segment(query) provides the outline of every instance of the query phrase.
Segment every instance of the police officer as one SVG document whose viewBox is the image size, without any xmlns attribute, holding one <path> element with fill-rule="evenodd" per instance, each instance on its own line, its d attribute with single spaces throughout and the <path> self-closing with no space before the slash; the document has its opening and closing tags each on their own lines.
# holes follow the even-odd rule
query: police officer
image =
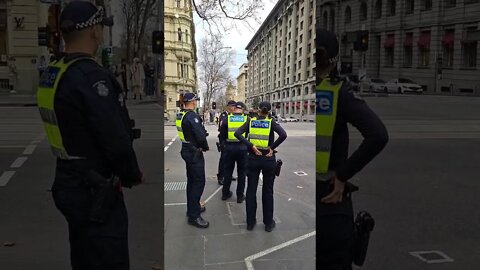
<svg viewBox="0 0 480 270">
<path fill-rule="evenodd" d="M 232 192 L 230 189 L 235 163 L 237 164 L 237 169 L 238 179 L 236 192 L 237 203 L 242 203 L 245 198 L 244 192 L 245 190 L 246 166 L 247 158 L 247 149 L 246 145 L 240 142 L 234 135 L 235 131 L 247 121 L 247 117 L 244 113 L 244 104 L 237 101 L 233 114 L 229 114 L 226 121 L 223 121 L 222 125 L 220 128 L 220 133 L 219 137 L 221 141 L 226 141 L 225 149 L 224 180 L 222 194 L 222 200 L 226 200 L 232 196 Z"/>
<path fill-rule="evenodd" d="M 129 270 L 128 234 L 127 236 L 128 221 L 127 214 L 120 185 L 126 187 L 131 187 L 142 182 L 143 177 L 138 165 L 132 142 L 133 135 L 131 122 L 124 101 L 121 87 L 112 73 L 98 64 L 93 57 L 103 43 L 103 26 L 113 26 L 113 19 L 106 17 L 103 9 L 88 2 L 74 1 L 66 5 L 61 14 L 59 23 L 65 43 L 65 51 L 47 69 L 41 78 L 37 95 L 38 106 L 50 146 L 56 158 L 56 173 L 52 191 L 54 202 L 68 222 L 71 260 L 71 265 L 74 270 L 105 269 Z"/>
<path fill-rule="evenodd" d="M 188 224 L 201 228 L 208 228 L 209 222 L 203 219 L 200 214 L 205 211 L 205 207 L 201 207 L 200 200 L 204 190 L 206 178 L 205 177 L 205 162 L 203 152 L 208 151 L 209 147 L 207 141 L 207 133 L 198 114 L 195 111 L 199 98 L 194 93 L 186 93 L 183 98 L 184 104 L 184 110 L 177 114 L 176 125 L 179 137 L 182 143 L 181 155 L 186 164 L 187 178 L 187 208 Z"/>
<path fill-rule="evenodd" d="M 352 86 L 345 80 L 339 79 L 335 69 L 338 50 L 338 40 L 333 32 L 317 29 L 316 40 L 317 81 L 316 96 L 317 101 L 316 120 L 316 137 L 317 203 L 316 213 L 317 221 L 317 261 L 319 269 L 338 270 L 352 269 L 352 246 L 354 238 L 353 209 L 351 198 L 347 189 L 349 180 L 369 163 L 375 156 L 381 152 L 388 140 L 387 130 L 381 120 L 368 106 L 364 100 L 355 93 Z M 352 155 L 348 157 L 349 136 L 347 123 L 351 124 L 359 130 L 365 139 Z"/>
<path fill-rule="evenodd" d="M 224 167 L 225 159 L 225 145 L 226 141 L 220 139 L 220 133 L 219 134 L 219 145 L 221 153 L 219 161 L 218 168 L 217 178 L 219 185 L 223 185 L 224 181 L 224 177 L 225 165 Z M 227 102 L 227 106 L 226 111 L 222 112 L 218 120 L 218 131 L 220 132 L 220 128 L 225 121 L 227 121 L 227 115 L 233 113 L 235 109 L 236 103 L 234 100 L 231 100 Z M 233 177 L 232 180 L 236 180 Z"/>
<path fill-rule="evenodd" d="M 248 118 L 246 123 L 239 128 L 234 134 L 237 139 L 246 144 L 248 149 L 247 172 L 247 176 L 248 180 L 246 196 L 247 230 L 252 230 L 256 224 L 256 210 L 257 206 L 256 199 L 256 195 L 260 172 L 263 176 L 262 198 L 263 208 L 263 220 L 266 232 L 271 232 L 275 226 L 275 222 L 273 218 L 274 201 L 273 198 L 273 189 L 275 176 L 276 160 L 274 150 L 288 137 L 285 131 L 279 124 L 268 117 L 272 105 L 266 101 L 262 101 L 259 105 L 258 117 Z M 277 140 L 274 137 L 274 131 L 278 136 Z M 248 134 L 248 140 L 245 138 Z"/>
</svg>

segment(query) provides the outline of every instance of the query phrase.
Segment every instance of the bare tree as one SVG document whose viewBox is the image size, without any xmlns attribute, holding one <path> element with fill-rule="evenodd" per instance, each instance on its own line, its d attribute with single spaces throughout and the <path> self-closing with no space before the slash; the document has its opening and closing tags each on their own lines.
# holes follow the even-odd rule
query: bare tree
<svg viewBox="0 0 480 270">
<path fill-rule="evenodd" d="M 263 10 L 264 4 L 262 0 L 192 0 L 193 7 L 197 14 L 208 26 L 211 33 L 215 32 L 226 32 L 232 28 L 236 27 L 236 22 L 242 22 L 253 29 L 250 24 L 252 20 L 257 23 L 260 23 L 260 14 Z"/>
<path fill-rule="evenodd" d="M 140 56 L 145 48 L 145 45 L 149 43 L 145 39 L 145 34 L 149 21 L 157 16 L 156 11 L 156 5 L 164 1 L 150 0 L 121 0 L 124 26 L 124 36 L 126 51 L 126 58 L 130 61 L 135 56 Z"/>
<path fill-rule="evenodd" d="M 199 60 L 197 64 L 201 89 L 203 93 L 204 104 L 205 108 L 210 108 L 211 104 L 221 93 L 221 91 L 225 91 L 226 86 L 231 79 L 230 71 L 230 67 L 234 61 L 234 56 L 232 51 L 226 49 L 219 35 L 208 38 L 201 39 L 199 51 Z"/>
</svg>

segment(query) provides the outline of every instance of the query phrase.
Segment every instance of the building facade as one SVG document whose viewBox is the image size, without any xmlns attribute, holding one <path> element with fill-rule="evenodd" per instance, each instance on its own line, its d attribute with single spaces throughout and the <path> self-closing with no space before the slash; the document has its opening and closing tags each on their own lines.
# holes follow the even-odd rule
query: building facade
<svg viewBox="0 0 480 270">
<path fill-rule="evenodd" d="M 197 82 L 196 65 L 197 59 L 192 8 L 192 4 L 190 0 L 165 0 L 164 5 L 165 53 L 165 74 L 164 89 L 165 93 L 164 100 L 164 107 L 170 121 L 174 121 L 176 112 L 179 110 L 178 103 L 180 94 L 197 91 Z"/>
<path fill-rule="evenodd" d="M 239 70 L 239 74 L 236 79 L 237 81 L 237 90 L 236 101 L 240 101 L 245 103 L 246 99 L 246 84 L 248 76 L 248 65 L 249 64 L 245 63 L 240 66 Z"/>
<path fill-rule="evenodd" d="M 225 97 L 227 101 L 231 100 L 238 101 L 237 98 L 237 90 L 233 84 L 231 83 L 233 82 L 229 82 L 227 85 L 225 93 Z"/>
<path fill-rule="evenodd" d="M 388 80 L 396 78 L 406 78 L 414 81 L 421 85 L 426 93 L 466 95 L 480 95 L 480 78 L 478 69 L 480 65 L 479 43 L 480 39 L 480 16 L 480 1 L 476 0 L 351 0 L 342 1 L 317 0 L 318 10 L 318 22 L 322 27 L 335 31 L 341 40 L 340 57 L 341 67 L 351 66 L 354 74 L 364 71 L 368 77 Z M 360 30 L 369 30 L 369 49 L 365 53 L 353 51 L 354 32 Z"/>
<path fill-rule="evenodd" d="M 304 121 L 314 121 L 315 107 L 315 42 L 315 0 L 279 0 L 275 6 L 247 46 L 248 54 L 248 74 L 246 92 L 247 102 L 250 106 L 262 100 L 270 101 L 273 105 L 273 110 L 282 117 L 291 117 L 300 119 Z"/>
<path fill-rule="evenodd" d="M 49 12 L 50 4 L 44 4 L 36 0 L 0 0 L 0 92 L 7 93 L 13 91 L 19 94 L 34 94 L 37 88 L 39 76 L 38 65 L 41 56 L 48 57 L 48 50 L 46 46 L 40 47 L 38 43 L 38 27 L 47 26 L 49 18 Z M 16 70 L 16 74 L 11 71 Z"/>
</svg>

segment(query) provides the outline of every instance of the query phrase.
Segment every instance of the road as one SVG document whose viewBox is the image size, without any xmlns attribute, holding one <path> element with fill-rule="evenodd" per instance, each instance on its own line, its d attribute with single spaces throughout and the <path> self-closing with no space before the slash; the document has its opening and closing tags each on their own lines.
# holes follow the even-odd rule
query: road
<svg viewBox="0 0 480 270">
<path fill-rule="evenodd" d="M 376 219 L 376 228 L 374 232 L 365 268 L 371 270 L 397 269 L 422 270 L 478 269 L 478 259 L 480 255 L 480 232 L 478 228 L 480 220 L 480 210 L 477 199 L 480 186 L 478 179 L 478 165 L 480 161 L 480 99 L 468 97 L 414 96 L 389 95 L 391 97 L 367 98 L 366 100 L 385 122 L 390 134 L 390 141 L 385 150 L 354 180 L 360 187 L 360 192 L 354 195 L 355 209 L 360 210 L 367 209 Z M 439 263 L 428 263 L 410 252 L 436 251 L 423 256 L 425 260 Z M 353 143 L 350 149 L 355 150 L 361 138 L 357 133 L 352 135 Z"/>
<path fill-rule="evenodd" d="M 0 112 L 0 269 L 16 270 L 33 269 L 45 269 L 60 270 L 69 269 L 69 248 L 66 222 L 54 205 L 50 190 L 54 178 L 55 161 L 45 138 L 37 108 L 33 107 L 9 107 L 1 106 Z M 140 164 L 147 178 L 147 184 L 124 191 L 129 217 L 129 238 L 132 270 L 149 269 L 154 265 L 163 262 L 163 206 L 163 181 L 162 177 L 163 169 L 163 126 L 160 120 L 163 114 L 159 108 L 152 104 L 131 104 L 131 116 L 136 119 L 138 125 L 144 131 L 141 139 L 135 142 L 135 147 Z M 3 245 L 8 242 L 15 243 L 11 248 Z"/>
<path fill-rule="evenodd" d="M 261 216 L 261 187 L 257 195 L 258 205 L 257 218 L 258 224 L 253 231 L 247 231 L 245 221 L 245 204 L 236 204 L 235 196 L 226 201 L 221 201 L 221 191 L 216 179 L 219 154 L 216 150 L 217 131 L 215 126 L 206 125 L 210 135 L 208 139 L 211 150 L 205 153 L 207 180 L 203 200 L 207 200 L 207 210 L 202 216 L 212 223 L 208 229 L 199 229 L 187 224 L 185 187 L 186 179 L 185 164 L 180 156 L 181 143 L 178 138 L 175 127 L 165 126 L 165 235 L 166 269 L 171 270 L 221 270 L 253 269 L 262 270 L 295 269 L 315 269 L 315 238 L 313 234 L 315 227 L 314 150 L 314 123 L 288 123 L 283 125 L 289 136 L 279 148 L 277 157 L 283 160 L 282 174 L 275 181 L 275 192 L 274 199 L 275 205 L 274 216 L 278 225 L 272 233 L 266 233 Z M 306 176 L 299 176 L 293 172 L 305 171 Z M 236 187 L 236 182 L 232 183 L 232 190 Z"/>
</svg>

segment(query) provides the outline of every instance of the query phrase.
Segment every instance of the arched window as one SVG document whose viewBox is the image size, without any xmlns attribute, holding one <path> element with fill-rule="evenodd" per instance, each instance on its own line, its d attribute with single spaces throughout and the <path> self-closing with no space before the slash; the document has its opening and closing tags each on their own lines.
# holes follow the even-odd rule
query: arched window
<svg viewBox="0 0 480 270">
<path fill-rule="evenodd" d="M 396 12 L 396 1 L 394 0 L 388 0 L 387 9 L 387 15 L 390 16 L 395 16 Z"/>
<path fill-rule="evenodd" d="M 406 0 L 406 8 L 405 12 L 406 14 L 410 14 L 414 13 L 415 1 L 413 0 Z"/>
<path fill-rule="evenodd" d="M 332 11 L 330 17 L 330 29 L 331 31 L 335 31 L 335 11 Z"/>
<path fill-rule="evenodd" d="M 367 6 L 366 2 L 362 2 L 360 6 L 360 21 L 364 21 L 367 20 Z"/>
<path fill-rule="evenodd" d="M 345 10 L 345 24 L 350 24 L 351 22 L 351 10 L 350 6 L 346 6 L 348 7 Z"/>
<path fill-rule="evenodd" d="M 382 14 L 382 0 L 377 0 L 375 6 L 375 18 L 381 18 Z"/>
<path fill-rule="evenodd" d="M 328 23 L 328 14 L 326 10 L 323 15 L 323 28 L 327 29 Z"/>
</svg>

